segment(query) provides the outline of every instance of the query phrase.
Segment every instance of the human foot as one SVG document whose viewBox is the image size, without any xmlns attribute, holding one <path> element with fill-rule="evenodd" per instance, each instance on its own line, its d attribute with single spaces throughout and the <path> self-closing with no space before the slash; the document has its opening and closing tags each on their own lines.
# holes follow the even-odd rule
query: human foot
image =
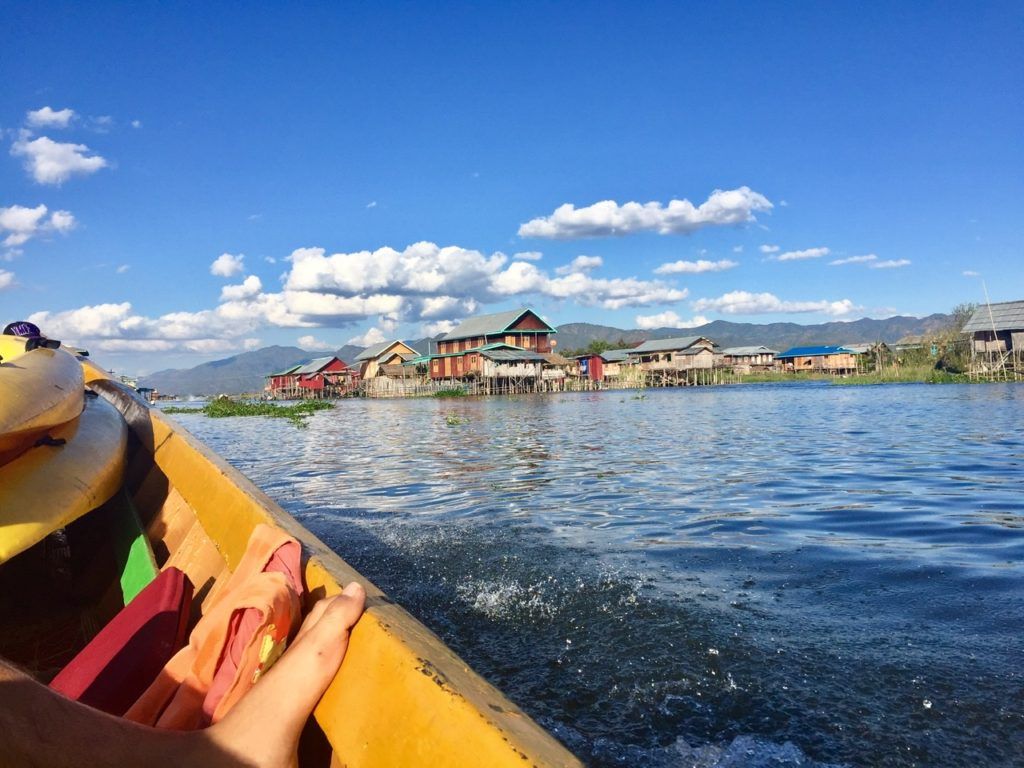
<svg viewBox="0 0 1024 768">
<path fill-rule="evenodd" d="M 299 736 L 311 712 L 335 676 L 347 650 L 351 630 L 362 614 L 365 606 L 365 591 L 359 583 L 351 582 L 339 595 L 319 601 L 310 611 L 290 647 L 266 674 L 224 718 L 205 732 L 211 743 L 248 764 L 267 768 L 294 765 Z"/>
</svg>

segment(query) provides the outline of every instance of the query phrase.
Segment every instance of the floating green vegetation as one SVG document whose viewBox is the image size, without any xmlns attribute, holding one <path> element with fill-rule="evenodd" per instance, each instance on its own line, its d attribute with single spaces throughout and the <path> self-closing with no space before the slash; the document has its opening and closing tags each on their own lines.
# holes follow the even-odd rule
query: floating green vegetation
<svg viewBox="0 0 1024 768">
<path fill-rule="evenodd" d="M 454 414 L 447 414 L 445 420 L 447 426 L 458 426 L 469 422 L 467 421 L 469 420 Z"/>
<path fill-rule="evenodd" d="M 838 385 L 860 385 L 890 383 L 963 383 L 968 381 L 968 377 L 964 374 L 954 373 L 938 369 L 931 365 L 923 366 L 910 366 L 888 367 L 875 372 L 853 375 L 835 379 L 834 383 Z"/>
<path fill-rule="evenodd" d="M 225 398 L 219 398 L 200 408 L 167 407 L 161 410 L 167 414 L 200 413 L 212 418 L 221 418 L 243 416 L 260 416 L 289 419 L 297 426 L 305 426 L 305 419 L 314 412 L 334 408 L 330 402 L 319 400 L 305 401 L 291 405 L 283 406 L 265 402 L 236 401 Z"/>
<path fill-rule="evenodd" d="M 460 388 L 451 388 L 449 389 L 445 389 L 439 390 L 433 394 L 433 397 L 438 398 L 446 398 L 465 397 L 466 393 L 464 389 Z"/>
</svg>

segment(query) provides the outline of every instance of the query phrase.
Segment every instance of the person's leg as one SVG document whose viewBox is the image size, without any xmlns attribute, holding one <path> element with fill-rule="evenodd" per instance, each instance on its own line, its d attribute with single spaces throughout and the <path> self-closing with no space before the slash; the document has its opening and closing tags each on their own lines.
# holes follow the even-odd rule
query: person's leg
<svg viewBox="0 0 1024 768">
<path fill-rule="evenodd" d="M 145 727 L 107 714 L 61 696 L 0 659 L 0 752 L 6 767 L 121 766 L 251 766 L 255 768 L 279 768 L 293 764 L 299 736 L 307 718 L 334 677 L 346 652 L 350 631 L 363 612 L 366 594 L 359 584 L 351 582 L 339 596 L 320 601 L 309 614 L 292 645 L 275 665 L 218 724 L 202 731 L 176 732 Z"/>
</svg>

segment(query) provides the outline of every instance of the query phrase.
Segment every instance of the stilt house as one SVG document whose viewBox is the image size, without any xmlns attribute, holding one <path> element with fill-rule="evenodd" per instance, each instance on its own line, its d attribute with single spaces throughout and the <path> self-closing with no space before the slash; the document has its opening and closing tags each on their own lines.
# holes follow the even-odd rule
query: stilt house
<svg viewBox="0 0 1024 768">
<path fill-rule="evenodd" d="M 732 347 L 724 349 L 719 353 L 724 366 L 731 367 L 737 372 L 746 373 L 756 370 L 762 371 L 772 369 L 775 364 L 775 356 L 779 353 L 764 346 L 743 346 L 741 347 Z"/>
<path fill-rule="evenodd" d="M 838 374 L 853 373 L 857 370 L 856 356 L 854 352 L 842 346 L 811 346 L 792 348 L 776 356 L 776 360 L 780 361 L 784 371 L 791 372 L 821 372 Z"/>
<path fill-rule="evenodd" d="M 362 380 L 366 381 L 382 375 L 402 376 L 402 371 L 393 367 L 385 369 L 385 366 L 400 366 L 420 355 L 407 344 L 399 340 L 381 342 L 368 348 L 355 357 L 355 362 L 360 364 L 360 375 Z"/>
<path fill-rule="evenodd" d="M 979 363 L 994 364 L 997 358 L 1018 359 L 1024 358 L 1024 300 L 979 305 L 961 331 L 971 335 L 972 345 L 972 357 Z"/>
<path fill-rule="evenodd" d="M 679 371 L 708 368 L 712 368 L 714 363 L 714 342 L 701 336 L 650 340 L 627 352 L 628 356 L 636 360 L 644 371 Z"/>
<path fill-rule="evenodd" d="M 430 356 L 429 376 L 433 380 L 478 378 L 490 382 L 484 391 L 509 391 L 516 389 L 529 390 L 531 380 L 534 387 L 542 375 L 543 355 L 552 351 L 554 343 L 549 337 L 558 332 L 531 310 L 526 308 L 469 318 L 439 340 L 437 353 Z"/>
</svg>

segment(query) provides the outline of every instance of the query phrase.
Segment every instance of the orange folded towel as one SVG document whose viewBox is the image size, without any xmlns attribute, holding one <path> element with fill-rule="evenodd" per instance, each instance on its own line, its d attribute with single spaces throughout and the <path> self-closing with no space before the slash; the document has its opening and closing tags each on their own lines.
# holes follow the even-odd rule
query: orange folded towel
<svg viewBox="0 0 1024 768">
<path fill-rule="evenodd" d="M 261 524 L 254 529 L 243 558 L 222 591 L 191 633 L 188 644 L 169 661 L 155 680 L 124 716 L 129 720 L 158 727 L 179 730 L 202 728 L 220 720 L 281 654 L 301 619 L 301 547 L 297 541 L 280 530 Z"/>
</svg>

